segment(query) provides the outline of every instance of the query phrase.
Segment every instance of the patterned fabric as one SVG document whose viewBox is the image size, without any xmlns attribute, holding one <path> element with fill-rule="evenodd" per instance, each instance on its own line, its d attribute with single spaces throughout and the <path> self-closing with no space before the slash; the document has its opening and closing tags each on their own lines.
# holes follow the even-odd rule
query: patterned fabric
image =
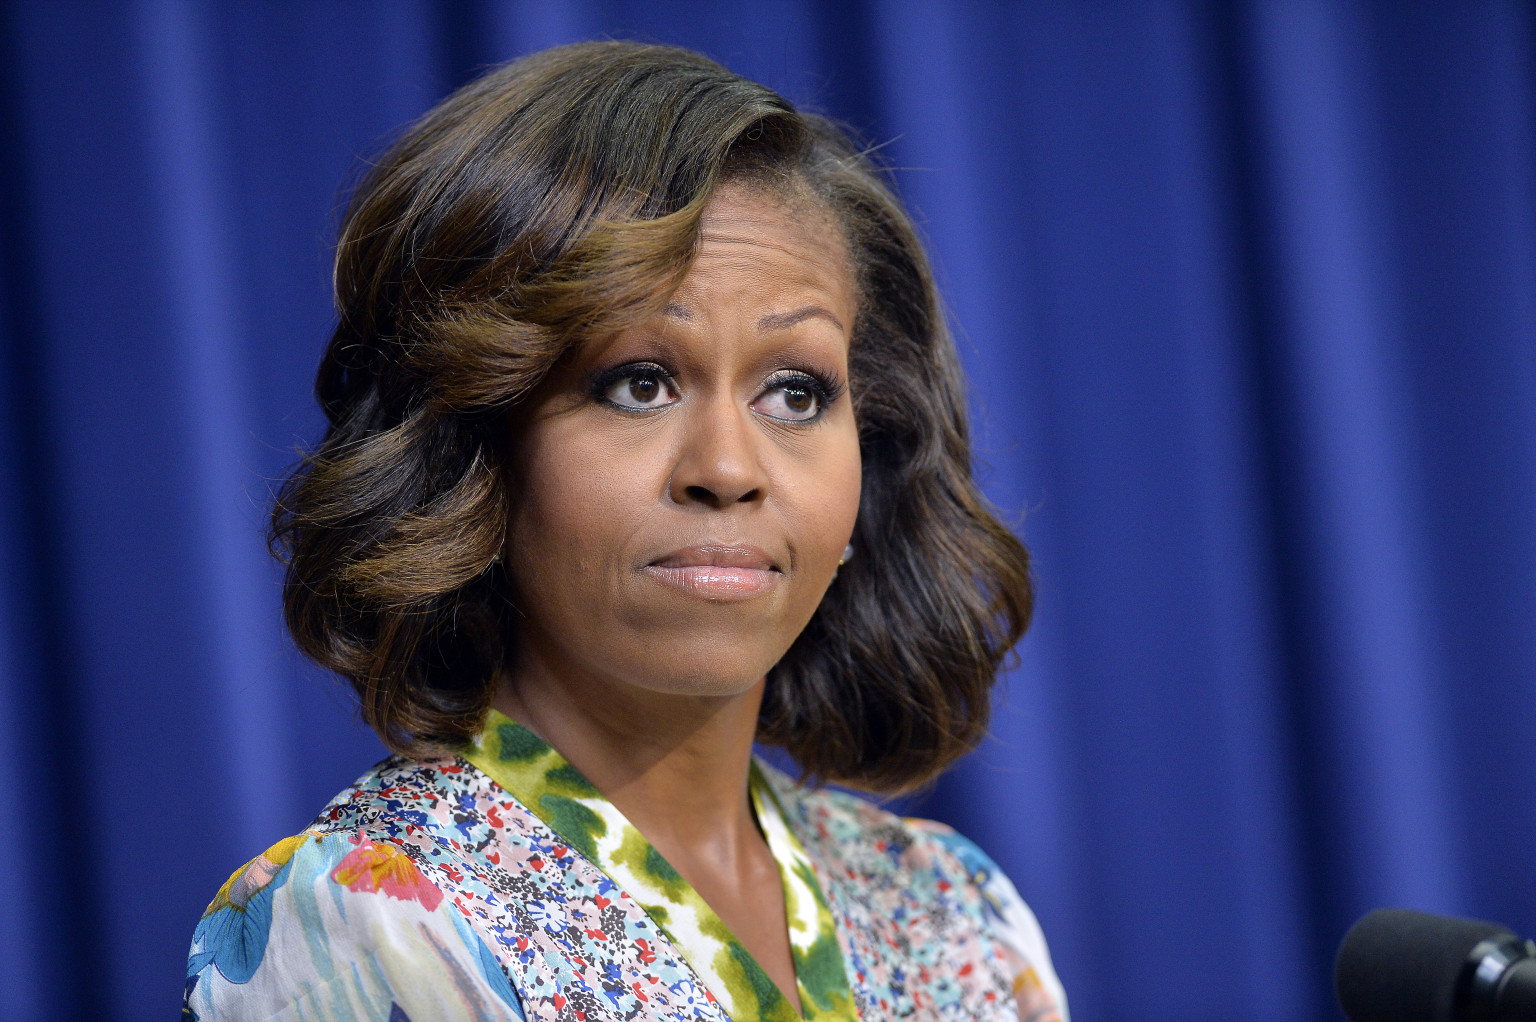
<svg viewBox="0 0 1536 1022">
<path fill-rule="evenodd" d="M 478 746 L 466 751 L 465 758 L 485 772 L 626 891 L 663 930 L 735 1022 L 791 1022 L 798 1016 L 793 1006 L 709 906 L 626 818 L 555 751 L 531 732 L 493 710 Z M 807 855 L 788 827 L 760 769 L 753 769 L 751 791 L 759 825 L 780 868 L 785 895 L 790 941 L 804 1018 L 828 1022 L 857 1022 L 852 995 L 842 962 L 832 913 L 818 886 Z"/>
<path fill-rule="evenodd" d="M 280 842 L 242 868 L 221 889 L 194 932 L 182 1019 L 350 1020 L 523 1019 L 520 1003 L 500 965 L 460 914 L 443 910 L 444 892 L 428 880 L 396 842 L 373 842 L 358 832 L 306 833 Z"/>
<path fill-rule="evenodd" d="M 506 718 L 494 714 L 477 744 L 450 758 L 385 761 L 336 798 L 305 833 L 280 842 L 238 871 L 220 891 L 194 931 L 183 1018 L 400 1022 L 442 1019 L 630 1020 L 774 1020 L 800 1017 L 714 913 L 617 810 L 549 746 Z M 1001 872 L 974 845 L 938 824 L 901 820 L 849 795 L 803 789 L 764 764 L 754 766 L 753 807 L 783 877 L 800 1002 L 809 1019 L 1066 1019 L 1065 1003 L 1035 920 Z"/>
</svg>

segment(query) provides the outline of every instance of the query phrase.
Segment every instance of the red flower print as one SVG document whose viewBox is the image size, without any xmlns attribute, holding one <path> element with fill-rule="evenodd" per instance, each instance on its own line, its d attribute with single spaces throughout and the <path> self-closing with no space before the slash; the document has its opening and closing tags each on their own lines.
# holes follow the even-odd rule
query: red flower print
<svg viewBox="0 0 1536 1022">
<path fill-rule="evenodd" d="M 422 875 L 410 858 L 395 845 L 373 843 L 363 839 L 332 871 L 330 879 L 356 892 L 380 892 L 397 899 L 418 901 L 429 911 L 435 910 L 443 899 L 442 892 Z"/>
</svg>

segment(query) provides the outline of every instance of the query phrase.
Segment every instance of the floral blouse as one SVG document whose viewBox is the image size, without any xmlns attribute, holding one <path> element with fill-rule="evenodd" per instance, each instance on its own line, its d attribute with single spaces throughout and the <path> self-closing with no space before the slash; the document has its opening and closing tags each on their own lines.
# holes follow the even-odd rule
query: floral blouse
<svg viewBox="0 0 1536 1022">
<path fill-rule="evenodd" d="M 1037 923 L 1006 877 L 975 845 L 938 823 L 900 819 L 848 794 L 804 789 L 763 762 L 753 766 L 751 793 L 756 819 L 780 868 L 801 1012 L 783 994 L 705 902 L 630 823 L 550 746 L 494 710 L 479 740 L 450 757 L 386 760 L 337 797 L 305 832 L 281 841 L 234 873 L 196 926 L 188 966 L 182 1019 L 354 1022 L 426 1022 L 452 1019 L 587 1022 L 640 1019 L 762 1022 L 918 1019 L 1067 1021 L 1066 1005 Z"/>
</svg>

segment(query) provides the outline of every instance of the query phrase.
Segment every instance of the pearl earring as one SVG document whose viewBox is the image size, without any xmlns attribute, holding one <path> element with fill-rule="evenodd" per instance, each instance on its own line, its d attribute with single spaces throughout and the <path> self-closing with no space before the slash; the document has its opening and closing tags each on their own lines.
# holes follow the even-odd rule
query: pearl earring
<svg viewBox="0 0 1536 1022">
<path fill-rule="evenodd" d="M 839 567 L 845 565 L 848 561 L 852 559 L 854 551 L 853 545 L 850 543 L 846 545 L 842 555 L 838 562 Z"/>
</svg>

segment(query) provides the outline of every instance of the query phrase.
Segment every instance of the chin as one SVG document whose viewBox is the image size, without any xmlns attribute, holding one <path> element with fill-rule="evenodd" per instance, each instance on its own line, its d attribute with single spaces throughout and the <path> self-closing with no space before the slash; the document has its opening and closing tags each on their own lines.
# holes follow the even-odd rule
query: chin
<svg viewBox="0 0 1536 1022">
<path fill-rule="evenodd" d="M 641 686 L 658 691 L 739 693 L 757 683 L 783 657 L 804 627 L 797 608 L 751 603 L 702 604 L 694 599 L 681 608 L 658 608 L 654 603 L 638 611 L 618 615 L 619 625 L 610 632 L 619 644 L 604 643 L 604 653 L 631 678 L 650 676 L 658 681 Z"/>
<path fill-rule="evenodd" d="M 709 699 L 729 699 L 747 694 L 764 679 L 761 673 L 754 679 L 726 679 L 717 675 L 701 676 L 674 676 L 646 678 L 637 682 L 638 686 L 654 693 L 686 698 Z"/>
<path fill-rule="evenodd" d="M 633 665 L 633 670 L 627 676 L 631 683 L 653 692 L 685 696 L 726 698 L 747 693 L 762 682 L 768 671 L 784 653 L 775 646 L 772 650 L 762 649 L 759 641 L 744 647 L 714 638 L 702 641 L 664 644 L 668 652 L 663 661 L 651 660 Z"/>
</svg>

